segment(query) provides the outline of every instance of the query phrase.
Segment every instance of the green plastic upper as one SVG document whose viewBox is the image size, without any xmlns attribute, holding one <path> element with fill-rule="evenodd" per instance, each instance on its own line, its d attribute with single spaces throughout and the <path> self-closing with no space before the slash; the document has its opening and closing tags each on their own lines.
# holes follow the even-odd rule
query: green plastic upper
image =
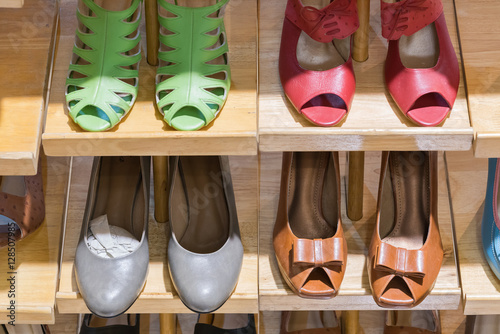
<svg viewBox="0 0 500 334">
<path fill-rule="evenodd" d="M 156 96 L 158 108 L 164 116 L 164 120 L 171 126 L 179 130 L 198 130 L 213 121 L 225 103 L 230 86 L 230 69 L 227 59 L 228 47 L 226 39 L 222 11 L 222 7 L 227 4 L 229 0 L 220 0 L 214 5 L 206 7 L 184 7 L 169 3 L 164 0 L 160 0 L 159 5 L 175 16 L 164 17 L 159 14 L 159 22 L 170 34 L 160 33 L 160 41 L 166 48 L 160 47 L 159 58 L 165 65 L 158 67 L 156 81 Z M 208 63 L 214 60 L 222 59 L 224 64 Z"/>
<path fill-rule="evenodd" d="M 83 129 L 89 131 L 104 131 L 112 128 L 126 115 L 135 102 L 138 90 L 138 64 L 141 59 L 140 48 L 134 52 L 139 43 L 141 38 L 138 28 L 140 21 L 140 7 L 142 0 L 132 0 L 131 6 L 123 11 L 109 11 L 102 8 L 90 0 L 81 0 L 89 9 L 91 14 L 82 13 L 77 9 L 77 18 L 86 29 L 77 29 L 76 34 L 77 38 L 81 40 L 83 46 L 76 43 L 73 49 L 73 60 L 69 67 L 68 76 L 66 80 L 66 100 L 70 116 Z M 139 15 L 134 18 L 134 13 L 139 10 Z"/>
</svg>

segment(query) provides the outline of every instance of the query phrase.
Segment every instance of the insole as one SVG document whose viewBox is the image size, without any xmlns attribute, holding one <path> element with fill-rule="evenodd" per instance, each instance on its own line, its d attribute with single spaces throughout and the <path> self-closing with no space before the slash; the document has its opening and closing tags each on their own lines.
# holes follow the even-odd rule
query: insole
<svg viewBox="0 0 500 334">
<path fill-rule="evenodd" d="M 333 311 L 295 311 L 291 313 L 290 318 L 287 327 L 287 332 L 302 331 L 310 329 L 327 328 L 333 328 L 338 327 L 337 319 Z"/>
<path fill-rule="evenodd" d="M 0 191 L 4 193 L 10 194 L 16 196 L 22 197 L 26 196 L 25 177 L 23 176 L 2 176 L 0 180 L 1 184 L 0 185 Z"/>
<path fill-rule="evenodd" d="M 408 68 L 430 68 L 436 65 L 439 55 L 439 41 L 434 23 L 432 23 L 410 36 L 402 36 L 399 41 L 399 51 L 401 60 L 404 66 Z M 397 0 L 388 0 L 387 3 L 393 3 L 398 2 Z"/>
<path fill-rule="evenodd" d="M 188 156 L 179 158 L 179 173 L 184 185 L 184 190 L 186 194 L 188 210 L 187 219 L 187 226 L 180 226 L 178 221 L 174 222 L 173 226 L 179 242 L 182 246 L 190 251 L 197 253 L 211 253 L 221 248 L 225 243 L 229 234 L 229 215 L 222 178 L 220 162 L 219 157 L 213 156 Z M 184 232 L 178 232 L 184 229 Z"/>
<path fill-rule="evenodd" d="M 395 208 L 394 227 L 391 233 L 382 240 L 394 246 L 409 249 L 419 249 L 423 246 L 428 229 L 430 213 L 429 192 L 430 183 L 429 176 L 429 152 L 391 152 L 389 156 L 389 165 L 390 175 L 394 192 L 394 202 Z"/>
<path fill-rule="evenodd" d="M 103 157 L 102 159 L 95 205 L 91 220 L 106 214 L 110 225 L 112 225 L 123 228 L 140 240 L 143 229 L 145 208 L 144 207 L 144 191 L 142 184 L 140 157 Z"/>
<path fill-rule="evenodd" d="M 329 216 L 330 223 L 326 220 L 322 208 L 324 183 L 326 172 L 328 168 L 334 168 L 330 152 L 297 152 L 293 154 L 291 169 L 290 181 L 288 189 L 289 206 L 289 224 L 294 234 L 299 238 L 315 239 L 332 237 L 336 232 L 333 226 L 336 209 L 331 210 L 337 206 L 336 197 L 325 199 L 331 206 L 327 211 L 333 216 Z"/>
<path fill-rule="evenodd" d="M 26 196 L 25 180 L 24 176 L 2 176 L 0 179 L 0 191 L 4 193 L 10 194 L 16 196 L 22 197 Z M 21 237 L 21 231 L 17 224 L 14 226 L 8 226 L 12 221 L 11 219 L 4 216 L 0 215 L 0 246 L 5 246 L 8 242 L 8 238 L 9 228 L 15 227 L 14 234 L 14 238 L 17 239 Z"/>
<path fill-rule="evenodd" d="M 393 326 L 397 326 L 412 327 L 431 331 L 435 331 L 436 327 L 435 320 L 433 315 L 433 311 L 425 310 L 413 310 L 411 311 L 388 311 L 388 325 Z"/>
<path fill-rule="evenodd" d="M 350 41 L 350 37 L 340 40 L 334 39 L 333 43 L 324 43 L 315 41 L 304 32 L 302 30 L 297 46 L 297 58 L 301 67 L 309 70 L 320 71 L 324 71 L 338 66 L 346 62 L 349 56 Z M 302 2 L 304 6 L 310 6 L 321 9 L 331 4 L 329 0 L 303 0 Z"/>
<path fill-rule="evenodd" d="M 480 315 L 476 317 L 476 319 L 473 334 L 500 334 L 500 315 Z"/>
</svg>

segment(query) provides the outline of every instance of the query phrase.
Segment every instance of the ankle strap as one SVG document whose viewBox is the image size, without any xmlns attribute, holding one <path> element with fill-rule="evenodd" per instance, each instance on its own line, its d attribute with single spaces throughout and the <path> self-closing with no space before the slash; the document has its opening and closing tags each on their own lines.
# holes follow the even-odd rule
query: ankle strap
<svg viewBox="0 0 500 334">
<path fill-rule="evenodd" d="M 288 0 L 285 16 L 289 20 L 315 40 L 324 43 L 330 42 L 334 39 L 342 39 L 348 37 L 356 31 L 359 25 L 356 0 L 335 0 L 321 10 L 310 6 L 304 6 L 300 0 Z"/>
</svg>

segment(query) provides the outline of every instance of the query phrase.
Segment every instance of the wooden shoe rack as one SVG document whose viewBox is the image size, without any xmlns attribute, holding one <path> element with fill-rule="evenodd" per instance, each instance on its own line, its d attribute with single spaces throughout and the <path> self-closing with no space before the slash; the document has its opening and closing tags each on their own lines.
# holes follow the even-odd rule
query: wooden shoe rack
<svg viewBox="0 0 500 334">
<path fill-rule="evenodd" d="M 154 155 L 155 178 L 150 209 L 150 268 L 146 286 L 129 313 L 162 313 L 163 328 L 172 332 L 175 325 L 173 314 L 190 312 L 181 302 L 170 282 L 166 261 L 166 236 L 165 211 L 159 210 L 166 202 L 165 155 L 229 155 L 245 254 L 239 284 L 231 297 L 218 313 L 259 313 L 261 333 L 275 334 L 279 333 L 279 310 L 343 310 L 347 333 L 357 333 L 359 311 L 381 311 L 372 298 L 366 270 L 366 250 L 374 225 L 381 150 L 440 150 L 439 188 L 439 222 L 445 250 L 445 260 L 433 291 L 418 309 L 455 310 L 462 307 L 465 314 L 497 313 L 500 302 L 500 283 L 491 272 L 482 254 L 479 230 L 486 184 L 486 157 L 500 157 L 500 115 L 497 96 L 500 92 L 500 23 L 497 19 L 500 7 L 494 0 L 479 0 L 480 4 L 464 0 L 443 0 L 448 27 L 461 67 L 461 84 L 453 111 L 442 126 L 429 128 L 415 126 L 401 114 L 384 87 L 383 70 L 387 44 L 381 36 L 379 0 L 359 0 L 360 13 L 370 17 L 355 37 L 354 57 L 365 62 L 353 62 L 357 80 L 356 94 L 348 117 L 339 127 L 323 128 L 312 126 L 296 112 L 283 94 L 277 66 L 285 1 L 230 0 L 225 17 L 233 79 L 231 92 L 223 111 L 211 126 L 197 132 L 185 133 L 173 130 L 164 123 L 154 104 L 154 79 L 156 68 L 154 51 L 144 55 L 140 68 L 140 84 L 138 100 L 130 114 L 112 131 L 101 133 L 83 132 L 69 119 L 64 100 L 65 79 L 74 41 L 76 0 L 25 0 L 22 9 L 6 9 L 2 7 L 22 6 L 22 1 L 0 0 L 0 21 L 6 33 L 0 34 L 0 68 L 14 79 L 0 82 L 0 175 L 35 174 L 41 141 L 47 157 L 43 156 L 47 211 L 46 224 L 18 246 L 18 323 L 55 323 L 56 309 L 64 316 L 88 312 L 75 283 L 73 261 L 84 209 L 92 156 L 131 155 Z M 272 248 L 272 230 L 277 208 L 282 151 L 342 151 L 342 215 L 349 248 L 347 273 L 338 296 L 330 301 L 299 298 L 287 287 L 278 271 Z M 0 274 L 0 323 L 7 323 L 8 285 Z M 154 1 L 146 0 L 146 17 L 155 17 Z M 444 333 L 451 333 L 458 327 L 444 319 Z M 4 27 L 3 15 L 19 15 Z M 7 263 L 7 251 L 1 250 L 0 267 Z M 143 37 L 143 50 L 156 48 Z M 38 26 L 43 13 L 47 24 Z M 71 332 L 59 328 L 57 333 Z"/>
</svg>

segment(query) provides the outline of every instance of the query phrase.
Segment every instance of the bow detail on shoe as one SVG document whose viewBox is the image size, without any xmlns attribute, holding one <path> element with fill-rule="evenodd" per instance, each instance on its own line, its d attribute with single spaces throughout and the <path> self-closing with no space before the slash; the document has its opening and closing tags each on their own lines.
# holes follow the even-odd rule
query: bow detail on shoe
<svg viewBox="0 0 500 334">
<path fill-rule="evenodd" d="M 338 39 L 342 39 L 354 33 L 359 26 L 356 1 L 352 0 L 335 0 L 321 10 L 311 6 L 303 6 L 300 0 L 289 0 L 286 11 L 286 17 L 302 30 L 315 40 L 321 42 L 331 42 L 334 38 Z"/>
<path fill-rule="evenodd" d="M 424 258 L 424 252 L 421 250 L 409 250 L 396 247 L 387 243 L 382 242 L 378 247 L 374 264 L 376 270 L 402 277 L 406 277 L 418 279 L 421 279 L 425 277 Z"/>
<path fill-rule="evenodd" d="M 439 17 L 443 10 L 442 4 L 440 0 L 405 0 L 393 3 L 387 3 L 381 0 L 382 35 L 389 40 L 398 40 L 403 34 L 409 36 L 433 22 Z"/>
<path fill-rule="evenodd" d="M 313 267 L 336 266 L 341 266 L 343 263 L 344 240 L 338 236 L 325 239 L 298 239 L 294 241 L 292 249 L 293 249 L 293 264 L 296 265 Z"/>
</svg>

